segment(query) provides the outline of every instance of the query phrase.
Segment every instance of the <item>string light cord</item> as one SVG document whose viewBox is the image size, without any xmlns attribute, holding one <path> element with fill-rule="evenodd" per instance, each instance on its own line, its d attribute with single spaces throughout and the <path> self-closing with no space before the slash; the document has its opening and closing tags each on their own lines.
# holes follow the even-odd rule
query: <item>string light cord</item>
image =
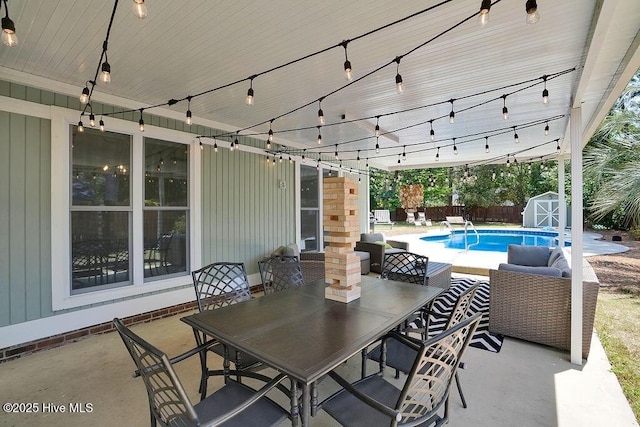
<svg viewBox="0 0 640 427">
<path fill-rule="evenodd" d="M 347 40 L 343 40 L 338 43 L 268 69 L 261 72 L 255 73 L 251 76 L 234 81 L 191 95 L 192 99 L 239 84 L 246 82 L 256 77 L 261 76 L 286 67 L 324 53 L 337 48 L 342 48 L 345 41 L 350 42 L 363 38 L 406 21 L 415 17 L 431 11 L 453 1 L 454 0 L 444 0 L 439 3 L 387 24 L 351 38 Z M 143 107 L 148 110 L 165 106 L 171 106 L 183 101 L 187 100 L 187 96 L 180 98 L 171 98 L 169 101 L 147 106 Z M 139 107 L 116 112 L 104 113 L 104 115 L 115 115 L 138 111 Z M 285 115 L 290 114 L 316 102 L 318 98 L 301 107 L 276 118 L 274 120 L 280 118 Z M 262 125 L 270 120 L 248 127 L 250 128 Z M 344 86 L 346 87 L 360 80 L 359 78 Z M 241 132 L 247 129 L 238 129 Z M 502 0 L 496 0 L 497 3 Z"/>
</svg>

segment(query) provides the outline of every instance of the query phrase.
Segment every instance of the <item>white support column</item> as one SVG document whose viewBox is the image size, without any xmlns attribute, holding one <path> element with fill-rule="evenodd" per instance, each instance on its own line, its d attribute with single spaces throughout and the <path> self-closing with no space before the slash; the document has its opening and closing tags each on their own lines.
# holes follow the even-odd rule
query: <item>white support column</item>
<svg viewBox="0 0 640 427">
<path fill-rule="evenodd" d="M 571 236 L 572 240 L 571 253 L 571 265 L 572 269 L 571 290 L 571 362 L 578 365 L 582 365 L 583 299 L 583 220 L 582 206 L 583 202 L 582 147 L 582 128 L 581 107 L 571 108 L 570 125 L 571 159 L 571 194 L 572 198 L 571 209 Z"/>
<path fill-rule="evenodd" d="M 560 154 L 558 157 L 558 193 L 559 197 L 558 204 L 559 213 L 558 217 L 559 221 L 558 228 L 558 246 L 562 248 L 564 247 L 565 243 L 564 233 L 566 228 L 566 215 L 567 211 L 566 207 L 565 184 L 565 160 L 564 155 Z"/>
</svg>

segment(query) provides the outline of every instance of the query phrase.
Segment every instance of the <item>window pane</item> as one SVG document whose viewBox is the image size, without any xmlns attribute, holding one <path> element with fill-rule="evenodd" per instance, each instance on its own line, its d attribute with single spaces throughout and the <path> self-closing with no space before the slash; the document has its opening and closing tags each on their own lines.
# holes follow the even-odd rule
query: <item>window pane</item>
<svg viewBox="0 0 640 427">
<path fill-rule="evenodd" d="M 72 242 L 71 246 L 72 294 L 85 289 L 117 284 L 121 285 L 129 283 L 130 279 L 129 233 L 130 212 L 73 211 L 71 215 L 71 222 Z"/>
<path fill-rule="evenodd" d="M 183 144 L 169 142 L 149 138 L 145 138 L 145 206 L 177 206 L 186 207 L 188 202 L 188 147 Z"/>
<path fill-rule="evenodd" d="M 319 233 L 319 210 L 301 210 L 301 236 L 302 242 L 301 249 L 303 252 L 310 251 L 318 251 Z"/>
<path fill-rule="evenodd" d="M 145 246 L 144 277 L 156 277 L 181 272 L 186 272 L 187 260 L 188 212 L 184 210 L 144 210 L 144 240 Z"/>
<path fill-rule="evenodd" d="M 77 132 L 74 126 L 73 131 L 72 158 L 72 206 L 128 206 L 130 202 L 130 168 L 131 140 L 130 136 L 109 132 L 101 132 L 97 130 L 85 128 L 85 132 Z"/>
<path fill-rule="evenodd" d="M 301 196 L 301 207 L 306 208 L 319 208 L 318 177 L 318 172 L 315 167 L 301 165 L 300 169 L 301 177 L 300 198 Z"/>
</svg>

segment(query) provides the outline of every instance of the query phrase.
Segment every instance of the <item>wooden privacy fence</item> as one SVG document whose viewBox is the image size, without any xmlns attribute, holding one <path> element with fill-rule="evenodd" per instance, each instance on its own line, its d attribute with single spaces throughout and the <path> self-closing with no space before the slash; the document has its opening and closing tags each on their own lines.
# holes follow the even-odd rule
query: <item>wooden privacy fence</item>
<svg viewBox="0 0 640 427">
<path fill-rule="evenodd" d="M 461 216 L 468 220 L 478 223 L 485 222 L 491 222 L 522 223 L 522 216 L 523 206 L 518 205 L 514 206 L 504 206 L 478 207 L 468 208 L 464 206 L 445 206 L 435 207 L 417 208 L 417 212 L 425 212 L 425 217 L 434 221 L 444 221 L 446 216 Z M 403 208 L 397 208 L 395 212 L 396 216 L 396 221 L 404 221 L 408 218 Z"/>
</svg>

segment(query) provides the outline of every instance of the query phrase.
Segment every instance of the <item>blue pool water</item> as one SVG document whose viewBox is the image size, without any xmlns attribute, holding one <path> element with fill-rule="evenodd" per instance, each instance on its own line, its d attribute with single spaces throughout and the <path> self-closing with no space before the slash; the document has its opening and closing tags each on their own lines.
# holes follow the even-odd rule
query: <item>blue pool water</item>
<svg viewBox="0 0 640 427">
<path fill-rule="evenodd" d="M 509 230 L 477 230 L 480 237 L 479 244 L 473 245 L 479 241 L 476 235 L 472 230 L 468 230 L 468 241 L 471 246 L 469 250 L 480 251 L 507 252 L 507 248 L 509 244 L 525 245 L 530 246 L 542 246 L 553 247 L 557 246 L 557 232 L 541 231 Z M 428 242 L 443 243 L 445 248 L 456 249 L 465 249 L 465 239 L 463 230 L 458 230 L 452 234 L 422 237 L 420 239 Z M 565 242 L 565 246 L 570 246 L 570 242 Z"/>
</svg>

